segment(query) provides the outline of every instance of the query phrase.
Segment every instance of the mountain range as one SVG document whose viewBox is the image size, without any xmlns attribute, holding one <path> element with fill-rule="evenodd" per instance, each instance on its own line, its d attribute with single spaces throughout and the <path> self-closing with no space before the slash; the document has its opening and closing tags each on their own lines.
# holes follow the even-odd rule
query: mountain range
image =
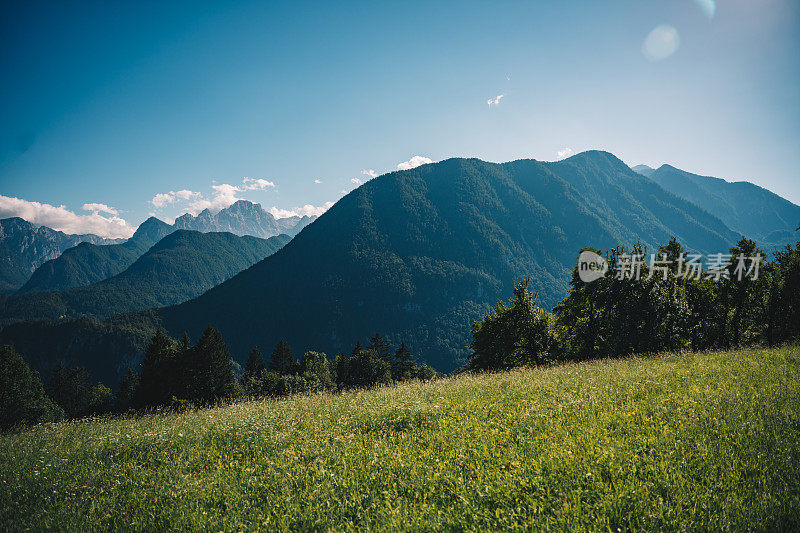
<svg viewBox="0 0 800 533">
<path fill-rule="evenodd" d="M 678 169 L 666 163 L 656 170 L 641 164 L 632 169 L 651 179 L 668 191 L 701 207 L 721 220 L 732 230 L 755 240 L 766 250 L 771 250 L 797 241 L 798 236 L 795 230 L 800 222 L 800 207 L 770 191 L 752 183 L 744 181 L 731 182 L 718 178 L 698 175 Z"/>
<path fill-rule="evenodd" d="M 100 244 L 112 244 L 120 241 L 102 238 L 95 235 L 71 235 L 43 226 L 38 226 L 17 217 L 0 220 L 0 293 L 6 293 L 13 292 L 20 288 L 37 268 L 47 261 L 56 258 L 64 251 L 81 243 Z"/>
<path fill-rule="evenodd" d="M 261 205 L 244 200 L 239 200 L 230 206 L 213 214 L 208 208 L 204 210 L 196 216 L 187 213 L 175 219 L 174 228 L 179 229 L 187 229 L 205 232 L 229 232 L 240 236 L 249 235 L 257 237 L 266 238 L 282 234 L 294 236 L 317 217 L 306 216 L 294 216 L 277 219 L 271 213 L 263 209 Z"/>
<path fill-rule="evenodd" d="M 460 366 L 467 354 L 471 324 L 500 299 L 510 296 L 514 280 L 528 276 L 541 306 L 550 308 L 565 296 L 578 251 L 587 245 L 603 250 L 640 241 L 651 252 L 674 236 L 689 250 L 707 253 L 724 252 L 741 237 L 719 217 L 628 167 L 611 153 L 590 150 L 558 162 L 522 160 L 499 164 L 473 159 L 451 159 L 377 177 L 349 193 L 280 250 L 192 300 L 174 306 L 119 315 L 102 322 L 87 318 L 68 321 L 21 322 L 6 326 L 0 333 L 0 342 L 11 342 L 43 368 L 61 358 L 95 365 L 97 374 L 124 371 L 124 367 L 139 360 L 155 327 L 162 327 L 175 337 L 186 331 L 195 340 L 208 323 L 219 327 L 234 356 L 241 361 L 255 344 L 267 352 L 280 338 L 286 338 L 297 354 L 312 348 L 330 354 L 350 351 L 355 343 L 379 332 L 395 344 L 404 341 L 420 359 L 445 372 Z"/>
<path fill-rule="evenodd" d="M 39 319 L 61 320 L 87 315 L 102 319 L 117 314 L 179 303 L 197 296 L 278 250 L 291 239 L 288 235 L 280 235 L 267 239 L 216 232 L 206 233 L 178 229 L 161 239 L 121 273 L 98 282 L 61 291 L 44 292 L 10 295 L 0 301 L 0 323 L 5 324 L 22 320 Z"/>
<path fill-rule="evenodd" d="M 37 268 L 27 273 L 25 282 L 15 286 L 9 280 L 10 292 L 17 287 L 19 293 L 58 291 L 89 285 L 119 274 L 131 265 L 151 247 L 168 234 L 180 229 L 196 230 L 202 232 L 229 232 L 239 236 L 247 235 L 264 238 L 285 234 L 293 236 L 316 217 L 298 216 L 277 219 L 260 205 L 244 200 L 240 200 L 216 213 L 204 209 L 196 218 L 188 213 L 179 217 L 172 226 L 152 216 L 143 222 L 131 238 L 123 242 L 107 243 L 94 236 L 97 244 L 84 235 L 86 242 L 57 254 L 53 254 L 37 264 Z M 10 246 L 0 258 L 9 261 L 13 255 Z M 22 276 L 13 277 L 18 281 Z"/>
</svg>

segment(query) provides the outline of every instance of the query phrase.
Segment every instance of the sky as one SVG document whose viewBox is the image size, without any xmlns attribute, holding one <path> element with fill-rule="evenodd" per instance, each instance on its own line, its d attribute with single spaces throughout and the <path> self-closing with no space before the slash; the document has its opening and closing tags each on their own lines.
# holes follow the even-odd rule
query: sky
<svg viewBox="0 0 800 533">
<path fill-rule="evenodd" d="M 523 158 L 555 160 L 589 149 L 609 150 L 628 164 L 671 165 L 700 174 L 754 182 L 800 205 L 800 2 L 789 0 L 675 0 L 504 2 L 146 2 L 18 2 L 3 0 L 0 13 L 0 217 L 17 216 L 67 232 L 126 237 L 149 215 L 169 221 L 185 212 L 222 208 L 241 197 L 259 203 L 276 215 L 317 214 L 364 181 L 385 172 L 451 157 L 473 157 L 499 162 Z"/>
</svg>

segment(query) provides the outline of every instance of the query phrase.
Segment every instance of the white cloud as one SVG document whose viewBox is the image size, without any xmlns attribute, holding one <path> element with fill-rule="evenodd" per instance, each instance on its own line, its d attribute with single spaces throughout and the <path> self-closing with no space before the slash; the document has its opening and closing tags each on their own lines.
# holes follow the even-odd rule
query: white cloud
<svg viewBox="0 0 800 533">
<path fill-rule="evenodd" d="M 241 185 L 234 185 L 225 183 L 212 185 L 213 192 L 210 198 L 205 197 L 202 193 L 185 189 L 156 194 L 150 202 L 156 209 L 161 209 L 168 205 L 185 201 L 189 202 L 185 210 L 195 216 L 206 209 L 217 211 L 228 207 L 240 199 L 239 193 L 250 191 L 271 189 L 276 187 L 275 183 L 262 178 L 254 178 L 244 177 Z"/>
<path fill-rule="evenodd" d="M 660 25 L 653 29 L 646 37 L 642 45 L 642 53 L 649 61 L 654 62 L 662 60 L 670 56 L 676 52 L 680 43 L 678 32 L 674 27 L 667 25 Z"/>
<path fill-rule="evenodd" d="M 275 188 L 275 183 L 264 179 L 259 178 L 255 179 L 247 177 L 246 176 L 243 180 L 244 185 L 237 190 L 243 191 L 246 190 L 263 190 L 269 188 Z"/>
<path fill-rule="evenodd" d="M 82 210 L 90 211 L 94 213 L 98 213 L 103 212 L 112 215 L 117 215 L 119 214 L 117 210 L 105 204 L 99 203 L 87 203 L 82 206 Z"/>
<path fill-rule="evenodd" d="M 401 163 L 397 165 L 397 170 L 409 170 L 420 166 L 426 164 L 433 163 L 433 160 L 427 157 L 416 155 L 409 160 Z"/>
<path fill-rule="evenodd" d="M 63 205 L 57 206 L 0 195 L 0 218 L 20 217 L 34 224 L 46 226 L 70 234 L 83 234 L 90 233 L 109 238 L 126 238 L 131 236 L 135 230 L 128 222 L 118 216 L 115 209 L 104 204 L 94 203 L 84 204 L 83 209 L 93 212 L 87 215 L 79 215 L 69 210 Z M 101 212 L 107 213 L 112 216 L 102 216 Z"/>
<path fill-rule="evenodd" d="M 500 94 L 495 97 L 496 98 L 491 98 L 487 100 L 487 104 L 491 107 L 494 106 L 498 106 L 501 100 L 502 99 L 503 99 L 505 95 L 504 94 Z"/>
<path fill-rule="evenodd" d="M 568 147 L 564 148 L 564 149 L 557 151 L 557 160 L 560 160 L 566 158 L 570 156 L 574 153 L 572 149 Z"/>
<path fill-rule="evenodd" d="M 362 184 L 362 180 L 358 178 L 351 178 L 350 182 L 356 185 L 358 185 L 357 186 Z"/>
<path fill-rule="evenodd" d="M 332 206 L 335 203 L 330 201 L 320 206 L 314 206 L 310 204 L 307 204 L 301 207 L 297 207 L 289 209 L 282 209 L 274 206 L 268 211 L 276 218 L 284 218 L 296 216 L 302 217 L 303 216 L 319 216 Z"/>
<path fill-rule="evenodd" d="M 371 179 L 371 178 L 375 178 L 379 175 L 376 171 L 372 169 L 367 169 L 369 170 L 362 170 L 361 173 L 362 175 L 367 176 Z"/>
<path fill-rule="evenodd" d="M 320 184 L 323 182 L 319 179 L 315 179 L 314 182 L 316 184 Z"/>
</svg>

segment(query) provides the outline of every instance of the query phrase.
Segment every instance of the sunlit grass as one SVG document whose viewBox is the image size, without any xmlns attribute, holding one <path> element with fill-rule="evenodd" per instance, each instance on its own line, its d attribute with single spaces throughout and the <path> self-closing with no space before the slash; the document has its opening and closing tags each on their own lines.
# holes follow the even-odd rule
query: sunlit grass
<svg viewBox="0 0 800 533">
<path fill-rule="evenodd" d="M 479 376 L 464 376 L 433 383 L 413 383 L 367 391 L 245 403 L 178 414 L 157 414 L 131 419 L 91 420 L 42 426 L 0 437 L 0 529 L 211 529 L 472 529 L 525 528 L 594 530 L 639 529 L 795 529 L 800 528 L 800 348 L 681 355 L 591 363 Z"/>
</svg>

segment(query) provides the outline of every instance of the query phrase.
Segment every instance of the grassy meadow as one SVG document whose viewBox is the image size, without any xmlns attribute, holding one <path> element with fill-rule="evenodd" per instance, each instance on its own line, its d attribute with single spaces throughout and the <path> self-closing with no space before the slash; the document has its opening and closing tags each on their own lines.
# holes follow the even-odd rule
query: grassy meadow
<svg viewBox="0 0 800 533">
<path fill-rule="evenodd" d="M 266 529 L 357 530 L 565 529 L 580 530 L 797 530 L 800 526 L 800 347 L 790 347 L 614 360 L 411 383 L 372 390 L 296 397 L 278 401 L 255 401 L 195 411 L 50 424 L 0 436 L 0 530 L 168 529 L 228 531 Z"/>
</svg>

